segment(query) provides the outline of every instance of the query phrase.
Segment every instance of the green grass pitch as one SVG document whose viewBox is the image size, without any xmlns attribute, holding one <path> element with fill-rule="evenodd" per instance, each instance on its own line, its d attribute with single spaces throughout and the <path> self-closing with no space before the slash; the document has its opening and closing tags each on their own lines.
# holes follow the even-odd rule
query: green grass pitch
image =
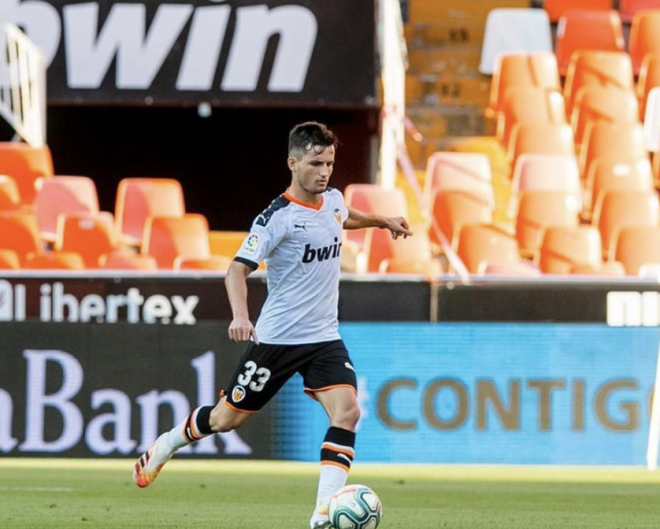
<svg viewBox="0 0 660 529">
<path fill-rule="evenodd" d="M 314 499 L 318 465 L 292 462 L 190 461 L 182 458 L 169 461 L 156 482 L 149 489 L 139 490 L 131 481 L 132 460 L 14 459 L 0 459 L 0 529 L 84 528 L 89 529 L 150 528 L 191 529 L 306 528 Z M 608 529 L 659 528 L 660 524 L 660 474 L 640 468 L 593 468 L 477 466 L 369 465 L 356 463 L 348 482 L 368 484 L 380 495 L 384 511 L 381 528 L 412 529 L 464 528 L 469 529 L 591 528 Z"/>
</svg>

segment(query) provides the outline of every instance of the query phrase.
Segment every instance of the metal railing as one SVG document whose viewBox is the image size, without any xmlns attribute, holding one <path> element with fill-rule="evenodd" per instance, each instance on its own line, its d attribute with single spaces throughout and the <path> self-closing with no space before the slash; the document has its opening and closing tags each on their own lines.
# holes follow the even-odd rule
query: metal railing
<svg viewBox="0 0 660 529">
<path fill-rule="evenodd" d="M 381 64 L 381 75 L 383 91 L 382 129 L 380 151 L 379 184 L 387 188 L 395 188 L 398 169 L 400 168 L 404 177 L 413 190 L 423 216 L 431 222 L 431 227 L 439 240 L 443 251 L 449 262 L 462 282 L 466 284 L 470 282 L 469 272 L 440 230 L 429 209 L 430 205 L 426 203 L 416 177 L 414 169 L 407 152 L 405 141 L 407 119 L 405 109 L 405 80 L 408 63 L 407 48 L 403 31 L 403 21 L 400 0 L 379 0 L 379 25 L 378 29 Z"/>
<path fill-rule="evenodd" d="M 46 142 L 46 64 L 42 51 L 15 25 L 0 21 L 0 116 L 10 124 L 18 136 L 33 147 L 41 147 Z"/>
<path fill-rule="evenodd" d="M 379 14 L 378 32 L 381 67 L 381 77 L 383 90 L 382 99 L 383 104 L 381 141 L 379 157 L 379 183 L 388 189 L 396 185 L 397 163 L 400 145 L 405 144 L 404 118 L 405 114 L 405 77 L 407 65 L 407 49 L 403 33 L 403 27 L 400 0 L 380 0 L 378 4 Z"/>
</svg>

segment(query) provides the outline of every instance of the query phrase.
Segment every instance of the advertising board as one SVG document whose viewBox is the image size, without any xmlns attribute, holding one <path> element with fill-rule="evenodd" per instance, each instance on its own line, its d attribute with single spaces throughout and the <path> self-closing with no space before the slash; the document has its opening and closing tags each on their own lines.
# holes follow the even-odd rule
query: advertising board
<svg viewBox="0 0 660 529">
<path fill-rule="evenodd" d="M 112 104 L 140 106 L 207 103 L 216 106 L 337 106 L 367 108 L 376 106 L 375 6 L 371 1 L 335 0 L 326 3 L 310 0 L 174 0 L 165 3 L 153 0 L 84 2 L 73 0 L 0 0 L 0 18 L 20 26 L 43 51 L 48 65 L 48 101 L 55 104 Z"/>
<path fill-rule="evenodd" d="M 594 324 L 507 324 L 346 323 L 340 327 L 358 374 L 362 415 L 357 437 L 356 462 L 517 464 L 624 465 L 644 465 L 648 435 L 649 409 L 660 336 L 658 328 L 617 328 Z M 300 379 L 292 379 L 278 404 L 275 434 L 282 449 L 277 456 L 314 461 L 328 422 L 323 411 L 302 394 Z M 290 427 L 291 420 L 308 428 Z"/>
</svg>

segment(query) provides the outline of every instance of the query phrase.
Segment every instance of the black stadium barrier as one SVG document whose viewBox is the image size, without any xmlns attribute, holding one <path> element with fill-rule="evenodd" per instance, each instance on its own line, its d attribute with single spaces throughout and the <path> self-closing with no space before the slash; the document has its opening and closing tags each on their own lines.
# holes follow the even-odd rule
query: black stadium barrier
<svg viewBox="0 0 660 529">
<path fill-rule="evenodd" d="M 231 316 L 222 277 L 167 274 L 123 277 L 110 275 L 18 274 L 0 278 L 0 454 L 12 456 L 45 456 L 49 455 L 127 457 L 143 451 L 159 432 L 184 418 L 194 406 L 215 402 L 245 346 L 228 341 L 227 329 Z M 660 322 L 660 286 L 654 281 L 549 281 L 530 283 L 483 281 L 467 286 L 452 282 L 432 283 L 422 280 L 392 278 L 385 280 L 344 277 L 340 283 L 340 320 L 346 322 L 447 322 L 596 323 L 617 326 L 657 326 Z M 269 404 L 257 421 L 251 421 L 236 434 L 212 437 L 196 446 L 189 456 L 274 458 L 283 456 L 276 439 L 279 419 Z M 263 275 L 250 278 L 250 312 L 255 318 L 267 292 Z"/>
</svg>

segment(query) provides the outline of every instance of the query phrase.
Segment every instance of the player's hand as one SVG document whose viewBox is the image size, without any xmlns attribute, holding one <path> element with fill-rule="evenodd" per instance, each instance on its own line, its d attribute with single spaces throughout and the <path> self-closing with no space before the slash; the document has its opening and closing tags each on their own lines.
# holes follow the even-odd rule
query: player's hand
<svg viewBox="0 0 660 529">
<path fill-rule="evenodd" d="M 236 343 L 249 341 L 251 337 L 255 344 L 259 344 L 256 331 L 251 321 L 247 318 L 234 318 L 230 324 L 228 331 L 228 333 L 230 340 Z"/>
<path fill-rule="evenodd" d="M 401 217 L 391 217 L 386 219 L 386 227 L 390 232 L 393 239 L 396 240 L 400 236 L 406 238 L 413 235 L 413 231 L 410 231 L 409 226 L 405 218 Z"/>
</svg>

